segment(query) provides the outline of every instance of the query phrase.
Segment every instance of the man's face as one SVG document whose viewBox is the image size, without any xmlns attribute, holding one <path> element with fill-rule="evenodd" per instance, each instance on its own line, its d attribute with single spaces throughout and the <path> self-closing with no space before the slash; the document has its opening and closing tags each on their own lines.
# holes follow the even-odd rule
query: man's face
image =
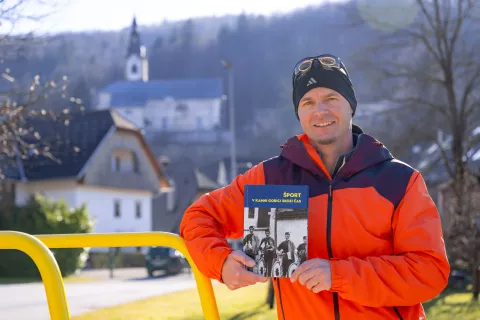
<svg viewBox="0 0 480 320">
<path fill-rule="evenodd" d="M 266 237 L 269 237 L 270 233 L 271 232 L 266 231 L 268 232 L 265 232 Z"/>
<path fill-rule="evenodd" d="M 308 243 L 307 242 L 307 239 L 305 237 L 303 240 L 304 244 Z"/>
<path fill-rule="evenodd" d="M 299 103 L 298 114 L 302 128 L 309 139 L 320 145 L 328 145 L 340 140 L 344 139 L 350 135 L 350 131 L 352 124 L 352 110 L 350 104 L 344 97 L 334 90 L 328 88 L 320 87 L 308 91 L 302 98 Z"/>
<path fill-rule="evenodd" d="M 251 228 L 249 229 L 250 233 L 251 234 L 255 233 L 254 232 L 253 228 Z"/>
<path fill-rule="evenodd" d="M 291 235 L 286 234 L 285 236 L 286 240 L 289 240 L 290 236 Z"/>
</svg>

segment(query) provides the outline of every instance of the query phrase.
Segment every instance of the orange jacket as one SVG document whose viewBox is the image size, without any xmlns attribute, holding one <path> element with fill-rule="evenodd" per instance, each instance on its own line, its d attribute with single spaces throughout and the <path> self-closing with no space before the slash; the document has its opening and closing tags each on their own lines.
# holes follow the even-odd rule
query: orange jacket
<svg viewBox="0 0 480 320">
<path fill-rule="evenodd" d="M 407 165 L 393 158 L 385 147 L 367 134 L 354 135 L 355 147 L 332 178 L 323 165 L 318 155 L 304 134 L 291 138 L 284 147 L 281 155 L 260 163 L 235 179 L 231 184 L 201 197 L 186 210 L 180 228 L 180 233 L 200 271 L 207 276 L 221 281 L 221 271 L 224 260 L 232 250 L 224 238 L 241 238 L 243 234 L 244 198 L 244 184 L 308 184 L 310 188 L 308 234 L 308 259 L 318 258 L 327 259 L 331 262 L 332 286 L 330 290 L 316 294 L 300 284 L 283 278 L 275 279 L 275 291 L 279 319 L 342 320 L 349 319 L 394 319 L 413 320 L 426 319 L 421 303 L 438 295 L 446 286 L 450 269 L 446 254 L 439 215 L 420 173 Z"/>
</svg>

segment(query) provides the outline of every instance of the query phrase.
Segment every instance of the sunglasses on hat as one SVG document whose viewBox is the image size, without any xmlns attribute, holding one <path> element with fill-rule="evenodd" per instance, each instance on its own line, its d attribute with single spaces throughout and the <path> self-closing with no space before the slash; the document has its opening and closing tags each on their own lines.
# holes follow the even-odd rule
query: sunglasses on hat
<svg viewBox="0 0 480 320">
<path fill-rule="evenodd" d="M 341 72 L 349 79 L 349 75 L 347 70 L 340 58 L 327 54 L 323 54 L 325 55 L 321 55 L 314 57 L 308 57 L 301 60 L 295 65 L 294 70 L 292 76 L 292 84 L 294 85 L 298 77 L 303 74 L 307 72 L 311 69 L 315 62 L 318 62 L 321 67 L 328 70 L 335 69 L 339 70 Z"/>
</svg>

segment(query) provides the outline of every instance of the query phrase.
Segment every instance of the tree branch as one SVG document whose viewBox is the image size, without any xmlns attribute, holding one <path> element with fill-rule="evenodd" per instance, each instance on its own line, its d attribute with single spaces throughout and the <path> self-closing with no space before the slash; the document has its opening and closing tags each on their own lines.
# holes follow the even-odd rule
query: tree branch
<svg viewBox="0 0 480 320">
<path fill-rule="evenodd" d="M 429 24 L 433 31 L 434 29 L 435 31 L 435 25 L 434 27 L 433 19 L 429 14 L 426 8 L 423 0 L 417 0 L 417 2 L 419 5 L 421 9 L 424 16 L 426 17 Z"/>
<path fill-rule="evenodd" d="M 468 81 L 462 96 L 460 105 L 461 111 L 461 116 L 464 116 L 467 111 L 468 100 L 471 94 L 476 87 L 477 80 L 480 78 L 480 64 L 479 64 L 476 69 L 476 70 L 472 76 Z"/>
<path fill-rule="evenodd" d="M 406 32 L 414 38 L 420 40 L 424 45 L 428 51 L 434 58 L 438 63 L 441 66 L 443 63 L 443 59 L 434 49 L 432 45 L 425 35 L 425 30 L 423 25 L 421 25 L 421 28 L 423 33 L 419 33 L 412 30 L 407 30 Z"/>
</svg>

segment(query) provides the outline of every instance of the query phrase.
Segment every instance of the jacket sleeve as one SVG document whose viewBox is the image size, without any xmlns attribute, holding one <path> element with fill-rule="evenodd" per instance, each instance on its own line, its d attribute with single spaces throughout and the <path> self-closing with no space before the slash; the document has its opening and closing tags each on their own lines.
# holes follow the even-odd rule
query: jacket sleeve
<svg viewBox="0 0 480 320">
<path fill-rule="evenodd" d="M 221 273 L 224 261 L 229 254 L 233 251 L 227 243 L 227 238 L 239 238 L 243 236 L 244 208 L 244 184 L 264 184 L 264 179 L 263 164 L 261 163 L 249 169 L 245 174 L 236 177 L 231 184 L 203 195 L 199 198 L 185 211 L 184 216 L 180 224 L 180 235 L 184 240 L 188 250 L 200 272 L 206 276 L 222 282 Z"/>
<path fill-rule="evenodd" d="M 450 270 L 444 243 L 440 218 L 434 202 L 429 195 L 424 181 L 419 172 L 415 171 L 410 180 L 404 197 L 396 209 L 392 218 L 393 240 L 393 255 L 361 258 L 351 257 L 344 260 L 331 260 L 332 284 L 331 291 L 336 292 L 344 299 L 351 300 L 366 306 L 374 307 L 397 306 L 408 306 L 423 302 L 435 297 L 446 287 Z"/>
</svg>

